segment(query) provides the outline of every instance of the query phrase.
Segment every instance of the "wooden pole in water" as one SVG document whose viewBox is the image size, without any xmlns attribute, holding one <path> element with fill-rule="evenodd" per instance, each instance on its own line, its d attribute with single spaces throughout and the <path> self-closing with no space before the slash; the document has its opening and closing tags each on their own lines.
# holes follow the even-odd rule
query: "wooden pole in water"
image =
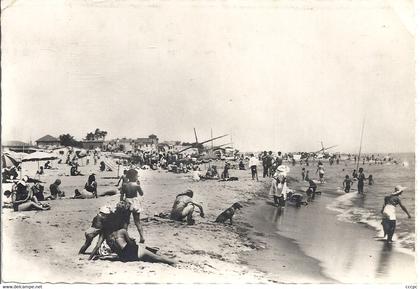
<svg viewBox="0 0 420 289">
<path fill-rule="evenodd" d="M 365 116 L 363 119 L 362 127 L 361 136 L 359 150 L 357 162 L 356 171 L 358 170 L 359 166 L 361 152 L 362 142 L 364 132 L 365 120 Z"/>
</svg>

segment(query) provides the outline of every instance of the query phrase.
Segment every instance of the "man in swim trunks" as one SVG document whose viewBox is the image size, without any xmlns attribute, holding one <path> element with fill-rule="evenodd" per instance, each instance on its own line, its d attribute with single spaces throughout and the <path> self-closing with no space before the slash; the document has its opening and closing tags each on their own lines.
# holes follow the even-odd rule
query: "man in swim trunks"
<svg viewBox="0 0 420 289">
<path fill-rule="evenodd" d="M 174 220 L 179 221 L 183 221 L 186 217 L 188 225 L 193 225 L 195 222 L 192 215 L 196 205 L 200 210 L 200 216 L 204 218 L 204 212 L 202 206 L 193 202 L 192 198 L 193 196 L 193 192 L 192 190 L 188 190 L 184 193 L 178 194 L 174 203 L 173 206 L 170 216 L 171 219 Z"/>
<path fill-rule="evenodd" d="M 143 196 L 143 192 L 138 179 L 138 172 L 134 169 L 128 170 L 126 175 L 128 179 L 128 182 L 122 184 L 121 191 L 121 195 L 120 200 L 124 200 L 130 204 L 130 210 L 132 214 L 135 225 L 139 234 L 140 240 L 140 244 L 145 242 L 143 235 L 143 230 L 140 221 L 140 213 L 141 209 L 139 196 Z"/>
<path fill-rule="evenodd" d="M 366 179 L 366 178 L 363 172 L 363 168 L 359 168 L 359 173 L 357 178 L 358 180 L 358 194 L 364 194 L 364 182 Z"/>
<path fill-rule="evenodd" d="M 407 214 L 408 218 L 411 218 L 411 216 L 406 208 L 402 203 L 399 197 L 406 188 L 399 185 L 395 187 L 394 191 L 391 195 L 384 197 L 384 204 L 381 212 L 383 215 L 382 226 L 383 224 L 384 233 L 387 237 L 387 243 L 391 243 L 392 239 L 396 226 L 396 215 L 395 208 L 399 205 L 403 211 Z"/>
</svg>

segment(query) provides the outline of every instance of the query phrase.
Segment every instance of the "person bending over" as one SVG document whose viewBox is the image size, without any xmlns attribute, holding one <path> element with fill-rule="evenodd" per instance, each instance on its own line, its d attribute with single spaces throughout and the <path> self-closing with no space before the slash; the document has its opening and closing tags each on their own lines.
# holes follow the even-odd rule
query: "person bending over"
<svg viewBox="0 0 420 289">
<path fill-rule="evenodd" d="M 204 212 L 202 206 L 193 202 L 192 198 L 193 198 L 193 190 L 188 190 L 185 192 L 177 195 L 170 215 L 170 219 L 178 221 L 183 221 L 186 217 L 188 225 L 193 225 L 195 222 L 193 218 L 193 214 L 195 207 L 198 207 L 200 211 L 200 216 L 204 218 Z"/>
</svg>

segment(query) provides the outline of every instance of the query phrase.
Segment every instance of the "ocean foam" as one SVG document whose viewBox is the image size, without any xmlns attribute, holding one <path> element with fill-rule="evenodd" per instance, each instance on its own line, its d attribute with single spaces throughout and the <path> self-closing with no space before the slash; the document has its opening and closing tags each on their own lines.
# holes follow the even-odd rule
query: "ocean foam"
<svg viewBox="0 0 420 289">
<path fill-rule="evenodd" d="M 360 223 L 365 224 L 376 230 L 378 237 L 383 237 L 382 217 L 377 213 L 379 212 L 355 206 L 353 202 L 358 196 L 357 192 L 349 192 L 351 193 L 346 193 L 338 197 L 332 202 L 326 206 L 328 210 L 334 211 L 339 213 L 337 217 L 339 221 L 351 223 Z M 403 253 L 415 256 L 415 233 L 411 232 L 399 232 L 394 234 L 393 238 L 394 242 L 393 243 L 397 250 Z M 398 228 L 398 221 L 397 223 L 397 230 Z M 336 190 L 340 192 L 340 189 Z"/>
</svg>

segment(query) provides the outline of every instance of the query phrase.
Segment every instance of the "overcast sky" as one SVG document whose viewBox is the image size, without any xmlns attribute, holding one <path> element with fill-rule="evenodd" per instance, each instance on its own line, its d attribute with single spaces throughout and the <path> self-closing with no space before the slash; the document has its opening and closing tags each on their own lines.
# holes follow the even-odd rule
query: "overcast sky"
<svg viewBox="0 0 420 289">
<path fill-rule="evenodd" d="M 200 142 L 210 137 L 211 128 L 214 135 L 231 133 L 235 146 L 245 151 L 267 149 L 287 151 L 320 150 L 320 140 L 326 145 L 339 145 L 337 151 L 358 151 L 363 116 L 367 116 L 362 150 L 374 152 L 414 151 L 415 107 L 414 67 L 413 4 L 406 0 L 392 1 L 227 1 L 147 1 L 60 1 L 18 0 L 2 14 L 2 139 L 33 141 L 48 133 L 55 136 L 66 132 L 80 138 L 97 128 L 108 131 L 108 138 L 123 137 L 146 137 L 153 132 L 162 140 L 194 141 L 193 127 L 196 127 Z M 229 137 L 216 142 L 223 143 L 230 141 Z M 4 7 L 11 1 L 2 1 Z"/>
</svg>

